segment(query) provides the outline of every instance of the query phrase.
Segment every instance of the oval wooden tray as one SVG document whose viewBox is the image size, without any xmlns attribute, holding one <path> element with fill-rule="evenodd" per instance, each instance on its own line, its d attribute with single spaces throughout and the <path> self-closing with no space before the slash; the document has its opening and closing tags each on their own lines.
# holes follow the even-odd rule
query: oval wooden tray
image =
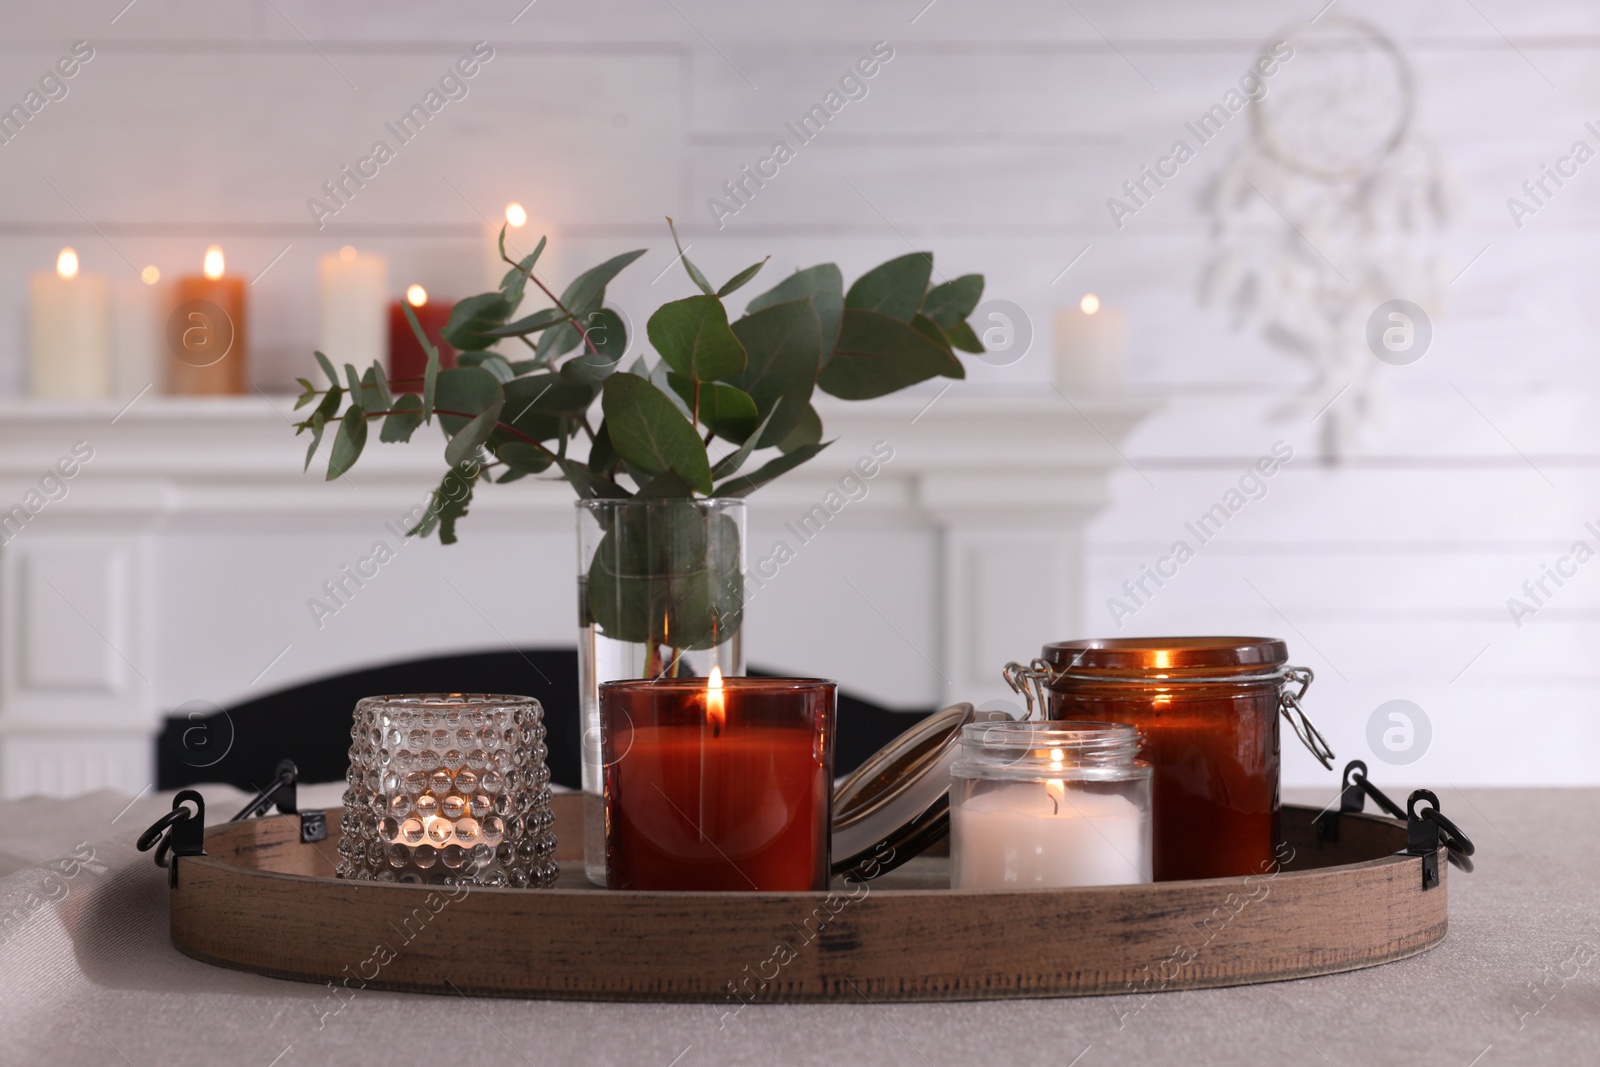
<svg viewBox="0 0 1600 1067">
<path fill-rule="evenodd" d="M 1275 876 L 1061 890 L 950 891 L 945 858 L 922 857 L 878 880 L 822 893 L 612 893 L 590 887 L 581 873 L 581 794 L 555 797 L 562 875 L 557 888 L 541 891 L 447 888 L 336 880 L 332 875 L 340 819 L 330 810 L 328 841 L 302 845 L 295 816 L 214 826 L 205 836 L 207 855 L 182 858 L 171 898 L 171 938 L 181 951 L 199 960 L 283 978 L 397 990 L 562 999 L 723 1002 L 960 1000 L 1141 993 L 1278 980 L 1361 968 L 1416 954 L 1443 940 L 1447 919 L 1446 863 L 1440 862 L 1441 885 L 1423 892 L 1420 858 L 1394 854 L 1405 847 L 1405 826 L 1376 816 L 1344 815 L 1338 842 L 1318 843 L 1311 808 L 1285 806 L 1281 822 L 1292 856 Z"/>
</svg>

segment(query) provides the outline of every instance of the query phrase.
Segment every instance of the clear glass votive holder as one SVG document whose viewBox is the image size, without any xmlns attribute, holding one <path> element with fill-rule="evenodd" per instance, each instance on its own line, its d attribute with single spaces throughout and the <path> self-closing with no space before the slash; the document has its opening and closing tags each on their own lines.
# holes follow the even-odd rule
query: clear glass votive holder
<svg viewBox="0 0 1600 1067">
<path fill-rule="evenodd" d="M 1114 723 L 1005 722 L 972 724 L 962 728 L 962 757 L 952 766 L 950 798 L 951 884 L 954 889 L 1029 889 L 1140 883 L 1152 881 L 1151 767 L 1138 758 L 1142 737 L 1133 727 Z"/>
<path fill-rule="evenodd" d="M 451 693 L 367 697 L 355 709 L 336 872 L 344 879 L 545 889 L 556 881 L 554 820 L 541 704 L 527 696 Z"/>
</svg>

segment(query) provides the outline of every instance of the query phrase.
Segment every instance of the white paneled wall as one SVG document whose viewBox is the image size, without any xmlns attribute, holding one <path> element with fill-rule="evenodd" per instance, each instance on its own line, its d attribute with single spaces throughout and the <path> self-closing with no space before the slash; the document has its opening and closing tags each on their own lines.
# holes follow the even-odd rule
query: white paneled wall
<svg viewBox="0 0 1600 1067">
<path fill-rule="evenodd" d="M 349 242 L 388 256 L 395 289 L 414 279 L 443 295 L 466 295 L 481 281 L 484 219 L 515 198 L 552 223 L 555 261 L 568 271 L 630 246 L 652 249 L 612 290 L 638 326 L 651 307 L 686 291 L 670 260 L 662 216 L 673 215 L 707 273 L 721 276 L 771 252 L 773 273 L 833 258 L 850 274 L 912 246 L 934 248 L 941 272 L 983 271 L 991 294 L 1020 304 L 1037 324 L 1034 350 L 1011 367 L 976 366 L 964 390 L 1050 395 L 1050 315 L 1090 289 L 1129 313 L 1129 387 L 1164 404 L 1127 442 L 1111 505 L 1088 529 L 1084 573 L 1047 575 L 1033 588 L 998 569 L 1019 597 L 1084 596 L 1079 633 L 1252 631 L 1282 635 L 1319 676 L 1308 705 L 1341 754 L 1372 759 L 1367 720 L 1384 700 L 1414 700 L 1433 723 L 1429 752 L 1379 777 L 1442 782 L 1600 782 L 1600 564 L 1584 568 L 1518 628 L 1505 601 L 1568 549 L 1600 515 L 1600 458 L 1592 414 L 1600 398 L 1593 340 L 1600 328 L 1600 162 L 1582 170 L 1518 229 L 1505 202 L 1600 119 L 1600 8 L 1587 2 L 1340 2 L 1331 14 L 1369 19 L 1399 41 L 1416 73 L 1418 130 L 1436 144 L 1456 194 L 1453 218 L 1436 240 L 1450 278 L 1429 356 L 1411 367 L 1377 367 L 1384 408 L 1339 465 L 1318 459 L 1319 422 L 1273 414 L 1306 378 L 1304 368 L 1196 300 L 1201 269 L 1217 248 L 1197 196 L 1246 137 L 1237 121 L 1119 231 L 1104 202 L 1237 79 L 1262 42 L 1321 7 L 1277 2 L 838 0 L 802 5 L 590 0 L 440 4 L 101 0 L 8 7 L 0 16 L 0 105 L 9 106 L 75 40 L 92 41 L 96 56 L 0 155 L 0 394 L 24 390 L 25 279 L 70 241 L 89 268 L 117 277 L 153 261 L 170 277 L 194 269 L 206 244 L 219 240 L 252 286 L 255 380 L 269 392 L 310 367 L 316 256 Z M 313 226 L 306 202 L 480 39 L 495 57 L 323 230 Z M 1114 620 L 1106 604 L 1280 438 L 1296 449 L 1286 469 L 1132 617 Z M 881 40 L 894 52 L 856 99 L 719 230 L 705 204 Z M 1263 249 L 1282 239 L 1279 216 L 1258 202 L 1244 232 Z M 1290 781 L 1324 781 L 1303 753 L 1292 753 Z M 156 659 L 181 676 L 183 659 L 161 649 Z"/>
</svg>

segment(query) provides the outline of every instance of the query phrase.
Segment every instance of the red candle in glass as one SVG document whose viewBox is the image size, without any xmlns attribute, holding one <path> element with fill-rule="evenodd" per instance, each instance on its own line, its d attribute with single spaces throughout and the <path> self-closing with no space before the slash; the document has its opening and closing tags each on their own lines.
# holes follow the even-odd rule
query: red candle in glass
<svg viewBox="0 0 1600 1067">
<path fill-rule="evenodd" d="M 431 302 L 422 286 L 413 284 L 408 288 L 405 301 L 395 301 L 390 305 L 388 371 L 392 392 L 421 393 L 428 356 L 411 327 L 404 310 L 405 304 L 410 304 L 424 333 L 439 352 L 441 369 L 455 366 L 455 351 L 442 340 L 442 331 L 451 316 L 454 304 L 447 302 Z"/>
<path fill-rule="evenodd" d="M 723 678 L 714 669 L 711 678 L 607 682 L 600 687 L 605 786 L 608 889 L 668 891 L 801 891 L 826 889 L 829 880 L 832 771 L 836 684 L 814 679 Z"/>
</svg>

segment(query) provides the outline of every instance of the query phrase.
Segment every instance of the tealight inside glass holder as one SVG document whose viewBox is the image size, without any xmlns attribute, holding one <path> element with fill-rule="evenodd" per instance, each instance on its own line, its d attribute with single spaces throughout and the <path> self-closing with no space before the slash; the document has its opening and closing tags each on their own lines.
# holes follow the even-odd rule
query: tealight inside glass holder
<svg viewBox="0 0 1600 1067">
<path fill-rule="evenodd" d="M 1142 738 L 1131 726 L 1109 723 L 1003 722 L 966 725 L 961 733 L 962 757 L 952 766 L 950 799 L 951 883 L 953 889 L 1017 889 L 1109 885 L 1151 882 L 1152 871 L 1151 767 L 1137 758 Z"/>
<path fill-rule="evenodd" d="M 531 697 L 483 694 L 428 694 L 370 697 L 357 702 L 336 869 L 339 877 L 368 880 L 543 888 L 554 884 L 557 872 L 542 706 Z"/>
</svg>

